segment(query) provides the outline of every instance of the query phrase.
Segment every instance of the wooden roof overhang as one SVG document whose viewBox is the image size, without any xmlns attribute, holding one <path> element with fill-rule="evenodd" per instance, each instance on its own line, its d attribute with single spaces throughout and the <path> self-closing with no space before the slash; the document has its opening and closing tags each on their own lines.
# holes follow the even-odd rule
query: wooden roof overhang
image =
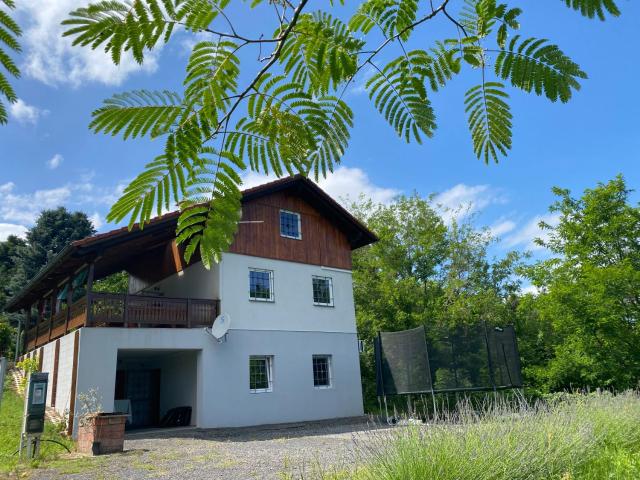
<svg viewBox="0 0 640 480">
<path fill-rule="evenodd" d="M 175 231 L 178 214 L 172 213 L 152 220 L 142 230 L 136 225 L 131 231 L 126 227 L 72 242 L 66 247 L 33 277 L 20 293 L 10 300 L 6 307 L 7 311 L 11 312 L 27 308 L 40 299 L 46 296 L 55 288 L 71 278 L 89 263 L 94 263 L 94 279 L 99 279 L 123 270 L 129 271 L 131 266 L 151 256 L 156 257 L 160 262 L 163 257 L 167 246 L 175 237 Z"/>
<path fill-rule="evenodd" d="M 165 215 L 154 218 L 141 229 L 137 223 L 131 230 L 125 227 L 72 242 L 55 257 L 14 297 L 6 304 L 6 310 L 12 312 L 28 308 L 40 299 L 46 296 L 56 287 L 73 277 L 77 272 L 90 263 L 94 263 L 94 279 L 99 279 L 120 271 L 125 270 L 143 279 L 146 272 L 146 267 L 166 264 L 167 248 L 175 238 L 175 233 L 179 212 L 172 212 Z M 287 191 L 299 195 L 322 214 L 329 218 L 347 237 L 352 250 L 375 242 L 378 238 L 360 222 L 315 184 L 301 175 L 295 175 L 249 189 L 243 191 L 242 204 L 276 192 Z M 151 275 L 160 273 L 152 271 Z"/>
</svg>

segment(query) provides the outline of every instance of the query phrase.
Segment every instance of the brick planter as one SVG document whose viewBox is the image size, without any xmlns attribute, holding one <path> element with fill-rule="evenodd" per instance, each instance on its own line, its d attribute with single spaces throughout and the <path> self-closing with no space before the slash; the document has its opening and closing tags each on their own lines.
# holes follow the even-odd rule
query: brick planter
<svg viewBox="0 0 640 480">
<path fill-rule="evenodd" d="M 82 420 L 78 428 L 78 433 L 77 450 L 82 453 L 89 453 L 95 455 L 123 452 L 125 424 L 128 415 L 109 413 L 100 413 L 86 417 Z"/>
</svg>

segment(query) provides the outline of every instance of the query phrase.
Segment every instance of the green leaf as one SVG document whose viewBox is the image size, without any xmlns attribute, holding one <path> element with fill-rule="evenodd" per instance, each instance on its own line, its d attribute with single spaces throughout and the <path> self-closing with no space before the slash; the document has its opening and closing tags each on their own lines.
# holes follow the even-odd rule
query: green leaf
<svg viewBox="0 0 640 480">
<path fill-rule="evenodd" d="M 190 0 L 183 3 L 178 12 L 174 11 L 172 0 L 162 0 L 162 7 L 158 0 L 135 0 L 131 1 L 105 0 L 72 11 L 62 25 L 69 27 L 62 35 L 74 37 L 73 45 L 88 46 L 94 50 L 103 45 L 104 51 L 111 54 L 111 58 L 116 65 L 120 64 L 123 51 L 130 51 L 137 62 L 141 64 L 144 60 L 144 51 L 153 49 L 161 38 L 165 44 L 169 39 L 174 24 L 183 18 L 196 24 L 197 20 L 193 19 L 200 10 L 211 2 L 204 0 Z"/>
<path fill-rule="evenodd" d="M 247 159 L 252 170 L 267 174 L 271 172 L 279 176 L 307 171 L 309 154 L 317 148 L 314 130 L 317 126 L 308 121 L 309 109 L 318 109 L 312 96 L 304 91 L 301 85 L 288 82 L 285 76 L 272 76 L 267 74 L 258 82 L 247 103 L 247 115 L 238 121 L 233 131 L 228 132 L 224 149 L 243 159 Z"/>
<path fill-rule="evenodd" d="M 477 157 L 488 163 L 491 158 L 497 162 L 499 154 L 506 155 L 512 144 L 512 128 L 510 108 L 506 101 L 508 95 L 504 90 L 504 85 L 496 82 L 487 82 L 467 90 L 465 97 L 465 107 L 474 148 Z"/>
<path fill-rule="evenodd" d="M 237 172 L 247 168 L 240 158 L 229 152 L 217 152 L 207 148 L 208 154 L 187 184 L 185 199 L 181 204 L 181 214 L 178 221 L 176 241 L 180 244 L 186 244 L 185 259 L 189 262 L 197 250 L 205 267 L 210 268 L 213 263 L 220 261 L 222 253 L 228 249 L 233 240 L 241 214 L 241 196 L 240 187 L 242 180 Z"/>
<path fill-rule="evenodd" d="M 185 101 L 191 114 L 197 114 L 201 127 L 207 131 L 214 130 L 217 126 L 220 113 L 226 111 L 230 104 L 230 96 L 237 91 L 240 61 L 235 54 L 238 48 L 235 43 L 228 41 L 212 42 L 207 41 L 196 44 L 193 48 L 187 67 L 187 74 L 184 80 L 185 90 Z M 198 109 L 197 113 L 194 109 Z"/>
<path fill-rule="evenodd" d="M 111 98 L 104 101 L 104 106 L 92 112 L 93 119 L 89 126 L 96 133 L 103 132 L 114 136 L 123 131 L 123 139 L 145 136 L 148 132 L 152 138 L 165 133 L 173 126 L 177 118 L 183 111 L 182 101 L 178 94 L 167 91 L 155 91 L 137 90 L 115 95 Z"/>
<path fill-rule="evenodd" d="M 418 7 L 418 0 L 366 0 L 360 6 L 349 22 L 350 29 L 354 31 L 360 31 L 367 34 L 376 26 L 380 28 L 384 35 L 388 38 L 398 36 L 403 40 L 407 40 L 412 33 L 410 27 L 415 21 L 417 17 Z"/>
<path fill-rule="evenodd" d="M 434 113 L 427 95 L 425 84 L 426 78 L 434 90 L 459 70 L 459 63 L 448 53 L 441 51 L 438 62 L 426 52 L 421 50 L 415 50 L 390 62 L 382 70 L 375 67 L 378 71 L 366 84 L 370 98 L 374 101 L 374 105 L 394 129 L 399 136 L 410 142 L 412 137 L 421 144 L 421 133 L 428 137 L 432 137 L 436 126 Z"/>
<path fill-rule="evenodd" d="M 130 215 L 129 225 L 133 226 L 138 220 L 142 226 L 151 218 L 154 204 L 156 208 L 156 213 L 159 215 L 166 211 L 179 202 L 185 187 L 183 180 L 184 176 L 184 167 L 173 158 L 167 155 L 160 155 L 152 162 L 147 164 L 142 172 L 126 187 L 118 201 L 113 205 L 106 217 L 108 221 L 119 222 Z M 167 183 L 171 185 L 173 189 L 166 189 Z M 178 169 L 181 173 L 177 174 Z"/>
<path fill-rule="evenodd" d="M 2 45 L 15 52 L 20 52 L 21 48 L 17 39 L 22 33 L 20 28 L 14 20 L 9 15 L 6 11 L 0 9 L 0 65 L 11 77 L 18 78 L 20 75 L 20 71 L 15 62 L 4 49 Z M 15 92 L 4 72 L 0 68 L 0 97 L 4 96 L 10 103 L 14 103 L 18 100 Z M 0 98 L 0 125 L 7 123 L 8 119 L 7 109 Z M 15 5 L 13 1 L 3 0 L 3 4 L 10 10 L 14 9 Z"/>
<path fill-rule="evenodd" d="M 345 24 L 341 21 L 324 12 L 317 12 L 313 14 L 305 14 L 301 15 L 296 26 L 294 34 L 290 36 L 284 46 L 279 60 L 283 65 L 286 74 L 291 76 L 293 82 L 300 84 L 312 94 L 326 94 L 356 73 L 357 65 L 357 53 L 363 46 L 365 42 L 354 38 Z"/>
<path fill-rule="evenodd" d="M 565 103 L 571 99 L 572 91 L 581 89 L 578 80 L 588 78 L 581 68 L 564 54 L 556 45 L 550 44 L 544 39 L 529 38 L 521 41 L 521 36 L 516 36 L 510 41 L 506 50 L 500 50 L 495 62 L 495 71 L 497 76 L 505 80 L 509 80 L 512 85 L 527 92 L 535 91 L 537 95 L 544 95 L 553 102 L 560 100 Z"/>
<path fill-rule="evenodd" d="M 561 0 L 568 7 L 579 12 L 584 16 L 590 18 L 594 18 L 597 16 L 600 20 L 605 21 L 607 13 L 615 17 L 619 16 L 621 13 L 614 0 Z"/>
</svg>

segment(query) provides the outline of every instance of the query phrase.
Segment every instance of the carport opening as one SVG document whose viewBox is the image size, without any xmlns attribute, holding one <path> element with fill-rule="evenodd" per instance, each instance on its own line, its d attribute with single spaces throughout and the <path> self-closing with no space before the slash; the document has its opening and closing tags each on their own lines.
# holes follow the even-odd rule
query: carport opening
<svg viewBox="0 0 640 480">
<path fill-rule="evenodd" d="M 128 430 L 165 427 L 196 425 L 197 373 L 197 365 L 198 351 L 192 350 L 118 350 L 115 390 L 114 410 L 129 413 L 126 427 Z"/>
</svg>

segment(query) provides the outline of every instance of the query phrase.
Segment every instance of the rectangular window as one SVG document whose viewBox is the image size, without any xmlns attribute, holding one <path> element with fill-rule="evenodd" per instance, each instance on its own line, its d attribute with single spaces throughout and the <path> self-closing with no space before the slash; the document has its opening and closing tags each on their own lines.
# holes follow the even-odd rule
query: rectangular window
<svg viewBox="0 0 640 480">
<path fill-rule="evenodd" d="M 281 236 L 288 238 L 297 239 L 301 239 L 301 225 L 300 214 L 284 210 L 280 210 L 280 232 Z"/>
<path fill-rule="evenodd" d="M 257 301 L 274 301 L 273 276 L 273 271 L 267 270 L 250 269 L 249 275 L 250 291 L 250 299 Z"/>
<path fill-rule="evenodd" d="M 327 388 L 331 387 L 332 383 L 331 360 L 331 355 L 313 355 L 313 371 L 314 387 L 319 388 Z"/>
<path fill-rule="evenodd" d="M 334 306 L 333 297 L 332 278 L 328 277 L 312 276 L 313 292 L 313 299 L 314 305 L 325 306 Z"/>
<path fill-rule="evenodd" d="M 250 356 L 249 367 L 249 385 L 251 393 L 272 392 L 273 383 L 273 356 Z"/>
</svg>

